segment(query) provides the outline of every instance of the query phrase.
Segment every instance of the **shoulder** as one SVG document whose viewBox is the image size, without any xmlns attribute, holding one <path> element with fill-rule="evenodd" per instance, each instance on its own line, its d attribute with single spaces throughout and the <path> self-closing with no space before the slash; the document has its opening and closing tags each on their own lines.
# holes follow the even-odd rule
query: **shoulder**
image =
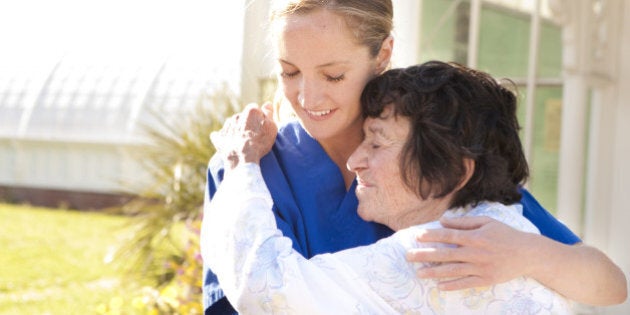
<svg viewBox="0 0 630 315">
<path fill-rule="evenodd" d="M 301 133 L 305 131 L 304 130 L 298 121 L 290 121 L 279 125 L 278 130 L 278 139 L 286 139 L 295 140 L 299 138 Z"/>
<path fill-rule="evenodd" d="M 297 120 L 293 120 L 279 126 L 278 133 L 275 144 L 274 149 L 280 151 L 294 151 L 309 150 L 314 147 L 319 147 L 317 141 L 310 136 Z"/>
<path fill-rule="evenodd" d="M 481 202 L 475 206 L 466 213 L 466 216 L 487 216 L 510 226 L 521 231 L 539 234 L 539 230 L 528 220 L 523 215 L 522 205 L 518 204 L 505 205 L 497 202 Z"/>
<path fill-rule="evenodd" d="M 297 121 L 292 121 L 280 126 L 278 130 L 278 134 L 272 151 L 267 155 L 273 154 L 276 152 L 284 153 L 286 151 L 290 152 L 293 150 L 287 150 L 287 146 L 295 146 L 297 142 L 296 140 L 300 138 L 301 134 L 305 132 L 301 126 Z M 208 174 L 213 178 L 221 181 L 223 177 L 224 166 L 224 162 L 220 155 L 215 153 L 210 159 L 208 165 Z"/>
</svg>

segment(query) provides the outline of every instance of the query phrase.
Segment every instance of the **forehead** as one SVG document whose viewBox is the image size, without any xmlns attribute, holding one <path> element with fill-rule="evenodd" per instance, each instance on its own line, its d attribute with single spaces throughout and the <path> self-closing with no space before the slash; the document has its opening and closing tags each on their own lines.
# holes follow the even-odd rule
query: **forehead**
<svg viewBox="0 0 630 315">
<path fill-rule="evenodd" d="M 279 57 L 283 59 L 288 59 L 299 58 L 304 55 L 308 55 L 307 60 L 318 59 L 332 59 L 352 56 L 359 57 L 362 49 L 368 52 L 368 48 L 362 45 L 358 44 L 353 34 L 342 17 L 327 10 L 323 9 L 318 9 L 314 11 L 304 14 L 296 14 L 290 15 L 279 21 L 275 31 L 278 36 L 276 41 L 278 50 Z"/>
<path fill-rule="evenodd" d="M 387 106 L 381 114 L 380 117 L 367 117 L 364 123 L 364 130 L 367 136 L 378 136 L 394 140 L 399 140 L 406 139 L 410 131 L 410 121 L 408 117 L 394 115 L 391 106 Z"/>
<path fill-rule="evenodd" d="M 301 31 L 307 28 L 311 28 L 316 31 L 321 32 L 344 32 L 348 31 L 348 28 L 343 17 L 326 9 L 321 8 L 319 9 L 315 9 L 309 12 L 298 14 L 299 13 L 287 15 L 284 19 L 285 22 L 283 31 L 287 32 L 296 31 Z"/>
</svg>

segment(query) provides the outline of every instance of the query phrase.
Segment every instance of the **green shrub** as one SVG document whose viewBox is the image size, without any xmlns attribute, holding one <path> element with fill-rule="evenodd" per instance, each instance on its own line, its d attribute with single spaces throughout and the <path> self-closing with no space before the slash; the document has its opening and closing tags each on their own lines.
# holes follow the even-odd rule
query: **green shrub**
<svg viewBox="0 0 630 315">
<path fill-rule="evenodd" d="M 238 101 L 226 88 L 213 94 L 200 96 L 195 112 L 186 121 L 170 122 L 162 116 L 156 115 L 157 124 L 147 128 L 148 143 L 140 152 L 139 160 L 149 175 L 150 182 L 137 192 L 137 197 L 124 207 L 124 212 L 134 216 L 133 224 L 128 229 L 115 258 L 116 262 L 125 267 L 129 275 L 137 275 L 150 280 L 147 285 L 128 297 L 116 297 L 108 304 L 99 305 L 97 311 L 101 314 L 201 314 L 202 263 L 199 248 L 199 232 L 205 188 L 207 163 L 215 151 L 209 139 L 209 132 L 220 129 L 224 120 L 236 112 Z"/>
</svg>

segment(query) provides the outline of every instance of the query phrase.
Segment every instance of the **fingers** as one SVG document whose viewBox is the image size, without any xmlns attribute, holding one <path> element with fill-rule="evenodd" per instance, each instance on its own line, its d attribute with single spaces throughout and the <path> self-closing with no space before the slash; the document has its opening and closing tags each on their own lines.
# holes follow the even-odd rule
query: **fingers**
<svg viewBox="0 0 630 315">
<path fill-rule="evenodd" d="M 472 265 L 465 263 L 446 263 L 422 268 L 418 269 L 416 273 L 419 278 L 447 279 L 452 279 L 465 277 L 472 276 L 476 276 L 473 269 Z"/>
<path fill-rule="evenodd" d="M 440 218 L 440 222 L 444 228 L 436 229 L 427 229 L 417 235 L 416 240 L 420 242 L 433 242 L 453 244 L 461 246 L 468 245 L 479 242 L 483 242 L 485 233 L 479 232 L 491 226 L 494 226 L 497 221 L 491 218 L 483 216 L 479 217 Z"/>
<path fill-rule="evenodd" d="M 258 110 L 259 108 L 258 104 L 256 103 L 248 103 L 244 108 L 242 112 L 245 113 L 246 113 L 252 110 Z"/>
<path fill-rule="evenodd" d="M 270 102 L 266 102 L 262 105 L 261 109 L 264 115 L 267 119 L 273 120 L 274 109 L 272 103 Z"/>
<path fill-rule="evenodd" d="M 480 253 L 483 254 L 477 249 L 465 247 L 441 247 L 433 247 L 409 249 L 406 253 L 406 259 L 411 262 L 418 263 L 457 263 L 461 262 L 472 263 L 479 263 L 480 259 Z"/>
<path fill-rule="evenodd" d="M 474 265 L 466 263 L 448 263 L 418 269 L 416 273 L 419 278 L 428 279 L 444 279 L 438 283 L 438 288 L 445 291 L 458 290 L 491 285 L 494 283 L 491 278 L 485 278 L 478 274 L 474 266 Z"/>
<path fill-rule="evenodd" d="M 463 232 L 458 230 L 443 228 L 438 229 L 428 229 L 421 232 L 417 234 L 416 239 L 418 242 L 431 243 L 444 243 L 458 245 L 465 243 L 465 237 L 462 236 Z"/>
<path fill-rule="evenodd" d="M 273 114 L 274 110 L 272 105 L 270 102 L 266 102 L 260 107 L 255 103 L 248 103 L 241 112 L 234 115 L 227 119 L 224 125 L 231 125 L 232 128 L 238 127 L 238 129 L 249 130 L 257 130 L 269 123 L 273 123 Z"/>
<path fill-rule="evenodd" d="M 458 248 L 453 248 L 440 247 L 436 248 L 421 248 L 411 249 L 407 251 L 406 255 L 406 259 L 411 262 L 415 262 L 419 263 L 424 262 L 453 262 L 462 261 L 462 259 L 458 259 Z"/>
<path fill-rule="evenodd" d="M 257 108 L 249 111 L 246 116 L 246 120 L 244 124 L 245 125 L 241 127 L 245 130 L 249 130 L 256 131 L 260 130 L 263 124 L 265 118 L 264 117 L 263 113 Z"/>
<path fill-rule="evenodd" d="M 271 150 L 277 134 L 277 127 L 271 118 L 267 118 L 267 113 L 273 113 L 273 109 L 269 109 L 267 105 L 264 106 L 266 113 L 261 110 L 256 103 L 251 103 L 246 105 L 243 111 L 230 117 L 225 121 L 223 126 L 220 131 L 211 133 L 209 137 L 220 155 L 234 167 L 241 163 L 259 163 L 260 159 Z"/>
<path fill-rule="evenodd" d="M 442 281 L 438 283 L 438 289 L 445 291 L 449 291 L 467 289 L 486 286 L 491 285 L 491 283 L 489 283 L 482 278 L 477 276 L 468 276 L 464 277 L 455 279 Z"/>
</svg>

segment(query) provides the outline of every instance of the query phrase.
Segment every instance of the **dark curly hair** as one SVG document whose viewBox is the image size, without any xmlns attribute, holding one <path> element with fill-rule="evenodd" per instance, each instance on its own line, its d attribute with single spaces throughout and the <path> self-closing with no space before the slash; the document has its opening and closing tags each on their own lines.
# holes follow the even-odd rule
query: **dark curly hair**
<svg viewBox="0 0 630 315">
<path fill-rule="evenodd" d="M 380 117 L 385 107 L 392 104 L 394 115 L 408 118 L 411 122 L 411 132 L 402 152 L 400 164 L 405 184 L 415 191 L 423 198 L 433 197 L 440 198 L 455 190 L 465 174 L 464 158 L 474 160 L 474 172 L 466 184 L 454 194 L 451 208 L 473 204 L 486 200 L 510 204 L 520 201 L 521 196 L 517 188 L 527 179 L 529 172 L 518 133 L 520 128 L 516 115 L 516 94 L 498 82 L 486 73 L 468 68 L 458 64 L 431 61 L 423 64 L 401 69 L 392 69 L 370 81 L 362 93 L 361 100 L 364 117 Z"/>
</svg>

